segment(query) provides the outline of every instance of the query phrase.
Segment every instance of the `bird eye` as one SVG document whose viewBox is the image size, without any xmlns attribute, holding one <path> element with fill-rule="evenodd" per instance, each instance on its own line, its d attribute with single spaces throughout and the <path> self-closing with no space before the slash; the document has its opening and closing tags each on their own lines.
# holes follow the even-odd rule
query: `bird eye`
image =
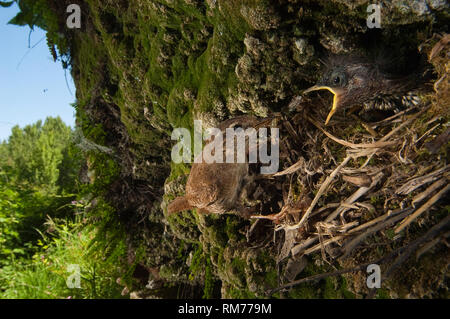
<svg viewBox="0 0 450 319">
<path fill-rule="evenodd" d="M 340 71 L 335 71 L 331 73 L 329 77 L 329 81 L 330 85 L 338 86 L 342 86 L 346 85 L 346 76 L 344 72 Z"/>
<path fill-rule="evenodd" d="M 338 76 L 336 76 L 333 81 L 335 85 L 336 84 L 340 84 L 341 80 L 342 79 Z"/>
</svg>

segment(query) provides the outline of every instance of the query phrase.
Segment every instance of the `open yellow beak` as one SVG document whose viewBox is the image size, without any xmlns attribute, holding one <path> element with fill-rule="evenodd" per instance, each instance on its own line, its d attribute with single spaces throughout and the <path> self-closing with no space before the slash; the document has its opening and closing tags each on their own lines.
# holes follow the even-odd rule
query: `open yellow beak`
<svg viewBox="0 0 450 319">
<path fill-rule="evenodd" d="M 330 87 L 326 86 L 314 85 L 313 87 L 309 88 L 302 93 L 308 93 L 312 91 L 323 90 L 327 90 L 334 94 L 333 101 L 333 103 L 331 111 L 329 113 L 325 122 L 325 124 L 326 126 L 335 112 L 336 112 L 339 101 L 340 95 L 338 91 Z"/>
</svg>

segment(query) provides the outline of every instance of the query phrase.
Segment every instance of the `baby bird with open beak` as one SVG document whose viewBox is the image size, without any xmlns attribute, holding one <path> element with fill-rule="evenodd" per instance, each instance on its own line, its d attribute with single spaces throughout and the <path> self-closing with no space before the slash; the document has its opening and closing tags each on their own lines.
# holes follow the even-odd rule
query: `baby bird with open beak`
<svg viewBox="0 0 450 319">
<path fill-rule="evenodd" d="M 317 84 L 306 90 L 303 93 L 319 90 L 327 90 L 334 94 L 332 107 L 325 121 L 326 126 L 334 114 L 339 110 L 343 110 L 353 106 L 362 104 L 365 110 L 377 109 L 380 110 L 390 110 L 397 111 L 401 108 L 405 108 L 419 104 L 420 100 L 413 90 L 417 89 L 426 79 L 425 75 L 428 70 L 424 71 L 422 67 L 418 67 L 408 75 L 395 76 L 382 70 L 382 66 L 378 63 L 370 61 L 365 58 L 350 55 L 330 57 L 325 64 L 325 68 Z"/>
</svg>

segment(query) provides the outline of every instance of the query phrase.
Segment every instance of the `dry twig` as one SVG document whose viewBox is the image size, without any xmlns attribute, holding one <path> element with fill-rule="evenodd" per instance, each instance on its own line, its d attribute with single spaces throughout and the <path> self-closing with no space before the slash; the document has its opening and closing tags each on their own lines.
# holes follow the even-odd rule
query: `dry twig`
<svg viewBox="0 0 450 319">
<path fill-rule="evenodd" d="M 307 219 L 309 215 L 312 211 L 320 198 L 336 176 L 343 167 L 348 163 L 351 158 L 350 156 L 347 156 L 342 162 L 326 179 L 319 189 L 319 190 L 313 200 L 308 209 L 303 216 L 301 220 L 297 224 L 284 226 L 283 228 L 288 229 L 296 229 L 300 228 Z"/>
<path fill-rule="evenodd" d="M 361 187 L 347 199 L 344 203 L 348 205 L 352 204 L 362 196 L 366 194 L 367 192 L 373 188 L 380 182 L 384 175 L 381 171 L 372 180 L 372 182 L 369 187 Z M 327 217 L 325 221 L 329 222 L 330 221 L 337 217 L 338 215 L 343 213 L 348 210 L 348 207 L 345 207 L 345 205 L 342 205 L 339 207 L 332 213 Z"/>
<path fill-rule="evenodd" d="M 405 219 L 405 220 L 400 223 L 401 224 L 394 229 L 395 233 L 399 233 L 401 231 L 407 226 L 415 219 L 434 205 L 438 200 L 444 196 L 446 192 L 450 190 L 450 184 L 447 185 L 447 186 L 442 189 L 435 195 L 411 215 L 406 218 Z"/>
<path fill-rule="evenodd" d="M 399 213 L 381 222 L 377 222 L 374 226 L 370 228 L 350 241 L 342 247 L 343 255 L 339 258 L 343 259 L 349 255 L 353 250 L 355 248 L 366 238 L 376 232 L 387 227 L 388 226 L 400 220 L 405 217 L 413 211 L 412 207 L 407 209 L 403 210 Z"/>
<path fill-rule="evenodd" d="M 410 193 L 416 189 L 424 185 L 434 181 L 440 177 L 450 169 L 450 165 L 447 165 L 430 173 L 426 175 L 420 176 L 410 180 L 407 182 L 402 186 L 396 190 L 396 194 L 402 195 L 406 195 Z"/>
<path fill-rule="evenodd" d="M 320 130 L 328 137 L 334 141 L 342 145 L 352 148 L 381 148 L 394 145 L 398 143 L 397 141 L 381 141 L 381 140 L 374 143 L 365 143 L 355 144 L 338 138 L 334 136 L 321 127 L 320 124 L 311 118 L 307 116 L 308 121 L 309 121 Z"/>
<path fill-rule="evenodd" d="M 426 198 L 432 193 L 436 190 L 438 189 L 445 184 L 449 182 L 448 181 L 447 177 L 444 177 L 435 182 L 431 185 L 424 191 L 414 197 L 412 201 L 412 206 L 416 208 L 416 204 L 420 202 Z"/>
<path fill-rule="evenodd" d="M 450 221 L 450 215 L 446 215 L 448 216 L 442 220 L 442 221 L 435 225 L 423 236 L 415 240 L 406 247 L 404 252 L 399 256 L 398 256 L 394 262 L 390 267 L 384 274 L 382 277 L 384 279 L 388 278 L 397 267 L 406 260 L 415 249 L 421 244 L 429 240 L 435 236 L 441 229 L 449 225 Z"/>
</svg>

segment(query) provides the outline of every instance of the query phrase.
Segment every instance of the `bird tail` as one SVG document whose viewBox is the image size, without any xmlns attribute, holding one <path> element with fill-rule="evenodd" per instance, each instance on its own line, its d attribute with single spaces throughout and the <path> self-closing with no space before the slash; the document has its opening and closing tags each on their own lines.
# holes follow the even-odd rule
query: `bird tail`
<svg viewBox="0 0 450 319">
<path fill-rule="evenodd" d="M 193 208 L 188 202 L 188 201 L 185 196 L 181 196 L 183 197 L 178 197 L 174 200 L 168 205 L 168 213 L 169 215 L 185 210 L 191 209 Z"/>
</svg>

